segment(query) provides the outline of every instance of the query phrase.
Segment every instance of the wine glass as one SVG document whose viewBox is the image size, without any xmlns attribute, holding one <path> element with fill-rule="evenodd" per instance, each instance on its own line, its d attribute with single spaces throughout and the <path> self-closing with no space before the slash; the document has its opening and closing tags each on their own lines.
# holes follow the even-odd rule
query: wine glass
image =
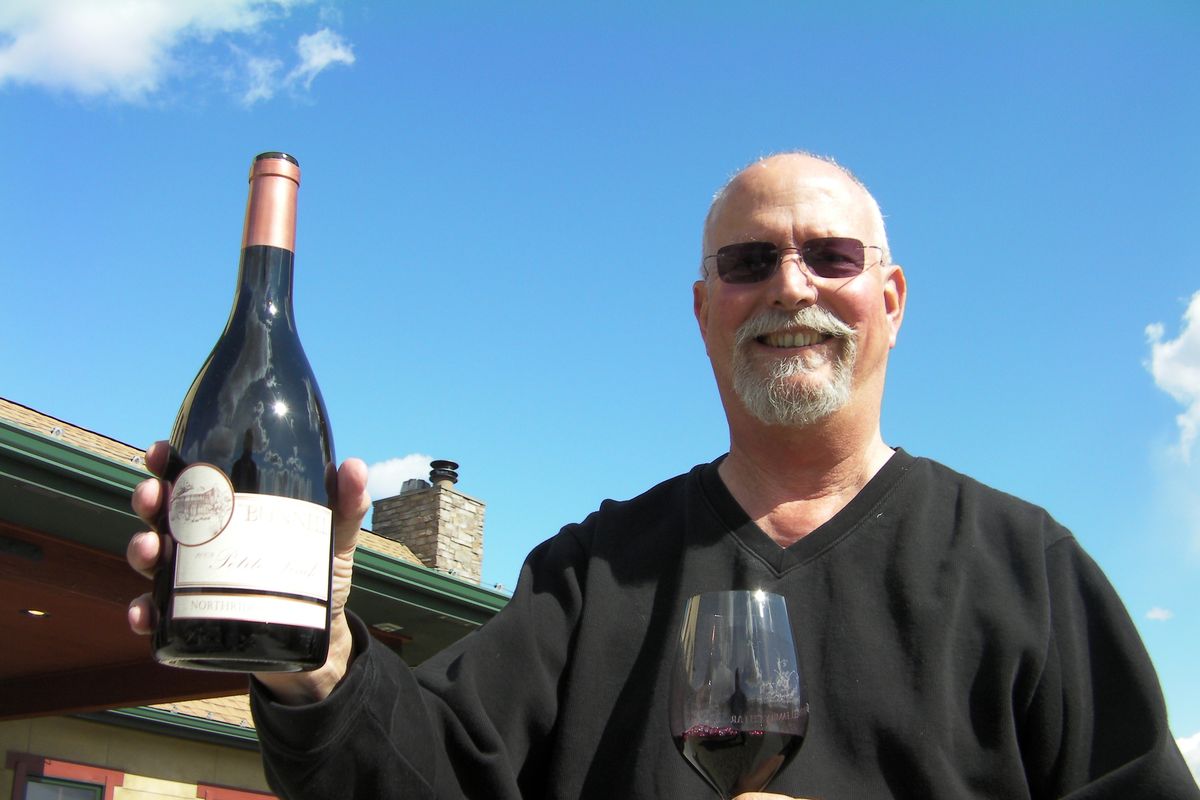
<svg viewBox="0 0 1200 800">
<path fill-rule="evenodd" d="M 725 800 L 744 792 L 761 791 L 798 750 L 806 733 L 809 711 L 784 598 L 761 590 L 709 592 L 691 597 L 686 606 L 672 679 L 669 706 L 671 733 L 681 753 Z"/>
</svg>

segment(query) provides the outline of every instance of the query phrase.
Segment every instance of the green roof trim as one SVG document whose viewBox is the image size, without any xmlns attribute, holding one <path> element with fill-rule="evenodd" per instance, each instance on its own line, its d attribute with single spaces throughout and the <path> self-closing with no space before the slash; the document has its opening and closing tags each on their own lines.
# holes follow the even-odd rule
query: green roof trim
<svg viewBox="0 0 1200 800">
<path fill-rule="evenodd" d="M 142 525 L 130 507 L 132 489 L 149 475 L 145 471 L 0 419 L 0 497 L 10 521 L 116 554 L 124 554 L 130 534 Z M 87 516 L 83 525 L 78 515 L 81 509 Z M 45 502 L 47 497 L 57 502 Z"/>
<path fill-rule="evenodd" d="M 423 566 L 410 563 L 362 546 L 355 553 L 354 586 L 462 621 L 478 625 L 488 620 L 507 604 L 509 599 L 507 595 Z"/>
<path fill-rule="evenodd" d="M 46 435 L 35 432 L 0 418 L 0 452 L 7 456 L 15 457 L 43 469 L 73 476 L 78 481 L 111 490 L 121 489 L 130 490 L 149 475 L 145 470 L 87 450 Z"/>
<path fill-rule="evenodd" d="M 353 583 L 348 605 L 368 626 L 404 637 L 404 643 L 396 649 L 405 661 L 415 666 L 484 624 L 505 606 L 510 598 L 506 595 L 431 569 L 361 547 L 356 551 Z"/>
</svg>

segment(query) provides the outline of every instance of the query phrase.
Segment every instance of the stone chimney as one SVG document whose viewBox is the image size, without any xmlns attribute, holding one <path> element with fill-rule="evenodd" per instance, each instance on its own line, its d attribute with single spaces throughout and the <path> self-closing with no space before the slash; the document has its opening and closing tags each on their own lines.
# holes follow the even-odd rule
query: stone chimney
<svg viewBox="0 0 1200 800">
<path fill-rule="evenodd" d="M 414 478 L 405 482 L 399 495 L 375 501 L 372 521 L 373 533 L 406 545 L 426 566 L 476 584 L 480 582 L 481 571 L 485 504 L 458 491 L 454 486 L 458 479 L 457 464 L 450 461 L 436 460 L 431 463 L 430 482 Z"/>
</svg>

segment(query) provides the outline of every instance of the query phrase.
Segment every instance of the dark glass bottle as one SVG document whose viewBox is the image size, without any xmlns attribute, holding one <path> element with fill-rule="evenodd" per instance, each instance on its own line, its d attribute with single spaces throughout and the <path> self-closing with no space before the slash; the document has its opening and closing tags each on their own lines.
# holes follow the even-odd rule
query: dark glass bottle
<svg viewBox="0 0 1200 800">
<path fill-rule="evenodd" d="M 252 164 L 237 291 L 227 325 L 184 399 L 171 436 L 172 461 L 167 478 L 173 482 L 167 524 L 172 536 L 155 586 L 159 617 L 153 644 L 156 660 L 176 667 L 243 672 L 294 671 L 316 668 L 325 662 L 328 644 L 335 459 L 325 406 L 295 328 L 292 297 L 296 204 L 300 173 L 296 158 L 270 151 L 257 156 Z"/>
</svg>

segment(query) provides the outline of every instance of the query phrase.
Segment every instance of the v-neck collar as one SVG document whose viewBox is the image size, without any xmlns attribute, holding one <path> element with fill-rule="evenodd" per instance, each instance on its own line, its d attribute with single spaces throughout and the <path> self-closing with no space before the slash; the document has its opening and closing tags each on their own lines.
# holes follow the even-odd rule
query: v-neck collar
<svg viewBox="0 0 1200 800">
<path fill-rule="evenodd" d="M 892 456 L 848 504 L 822 525 L 789 547 L 782 548 L 753 521 L 728 490 L 717 470 L 725 456 L 704 466 L 699 475 L 702 490 L 712 509 L 741 546 L 779 575 L 814 559 L 859 527 L 861 523 L 871 518 L 871 513 L 915 462 L 915 458 L 898 447 Z"/>
</svg>

